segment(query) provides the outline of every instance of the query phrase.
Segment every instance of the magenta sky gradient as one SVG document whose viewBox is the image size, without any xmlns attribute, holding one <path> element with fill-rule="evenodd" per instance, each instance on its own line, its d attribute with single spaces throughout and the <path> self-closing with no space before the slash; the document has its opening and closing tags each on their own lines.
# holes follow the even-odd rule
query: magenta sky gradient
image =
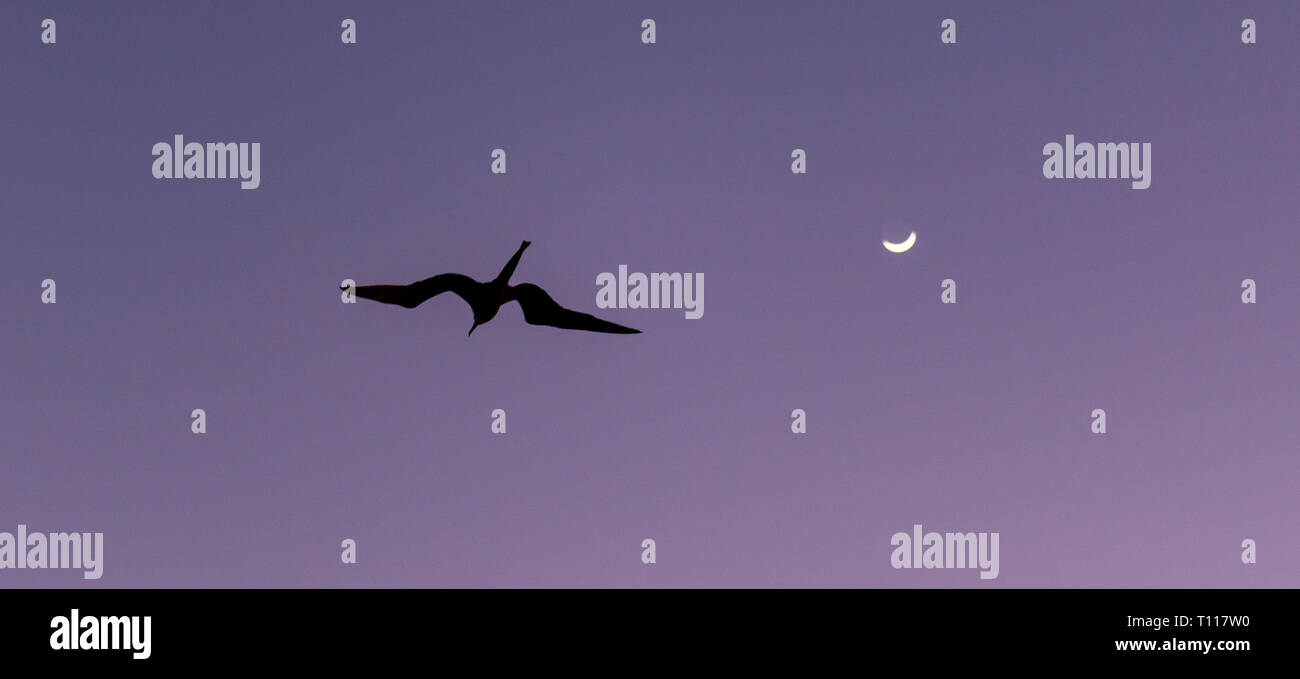
<svg viewBox="0 0 1300 679">
<path fill-rule="evenodd" d="M 91 583 L 74 571 L 0 571 L 0 587 L 1295 587 L 1300 580 L 1297 384 L 1300 373 L 1299 197 L 1300 5 L 1294 2 L 521 2 L 9 3 L 0 14 L 4 125 L 0 324 L 0 530 L 104 531 L 105 577 Z M 513 280 L 541 284 L 562 304 L 595 313 L 595 275 L 618 269 L 705 273 L 705 317 L 687 321 L 679 309 L 598 312 L 645 334 L 607 337 L 526 325 L 513 307 L 466 339 L 471 314 L 457 298 L 437 298 L 415 311 L 337 298 L 339 280 L 401 284 L 447 270 L 490 279 L 524 238 L 533 241 Z M 261 141 L 261 188 L 245 192 L 234 182 L 152 179 L 151 146 L 180 132 L 193 141 Z M 975 571 L 892 570 L 889 537 L 917 522 L 934 531 L 1000 531 L 1000 578 L 982 582 Z M 1153 185 L 1043 179 L 1041 148 L 1071 133 L 1083 141 L 1151 141 Z M 912 253 L 886 255 L 881 233 L 901 223 L 920 234 Z M 941 18 L 958 20 L 958 45 L 939 44 Z M 490 150 L 508 150 L 509 174 L 489 174 Z M 941 279 L 958 280 L 959 304 L 939 304 Z M 190 434 L 190 409 L 207 409 L 209 434 Z M 491 409 L 507 409 L 509 434 L 489 434 Z M 1089 412 L 1107 409 L 1109 434 L 1089 434 Z M 340 44 L 341 18 L 358 20 L 358 45 Z M 39 44 L 43 17 L 58 20 L 58 45 Z M 1258 280 L 1259 304 L 1240 304 L 1240 280 Z M 638 41 L 643 17 L 658 20 L 658 45 Z M 58 304 L 39 304 L 41 279 L 57 279 Z M 341 565 L 339 542 L 356 539 L 360 563 Z M 794 147 L 808 150 L 808 175 L 788 171 Z M 1259 44 L 1241 45 L 1239 22 L 1257 20 Z M 1239 542 L 1256 539 L 1260 563 L 1241 564 Z M 639 543 L 658 540 L 658 564 L 641 565 Z M 808 434 L 790 433 L 791 409 L 808 411 Z"/>
</svg>

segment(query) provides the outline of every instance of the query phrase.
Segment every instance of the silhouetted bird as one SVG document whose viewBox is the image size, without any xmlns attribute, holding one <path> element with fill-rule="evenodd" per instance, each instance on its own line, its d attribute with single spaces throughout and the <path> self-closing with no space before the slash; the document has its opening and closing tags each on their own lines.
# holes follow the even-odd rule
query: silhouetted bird
<svg viewBox="0 0 1300 679">
<path fill-rule="evenodd" d="M 625 334 L 634 334 L 640 331 L 562 307 L 537 285 L 527 283 L 511 286 L 509 281 L 524 251 L 531 243 L 525 240 L 495 279 L 487 283 L 481 283 L 461 274 L 445 273 L 407 285 L 369 285 L 356 287 L 356 296 L 413 309 L 426 300 L 444 292 L 453 292 L 467 302 L 473 311 L 474 323 L 469 332 L 492 319 L 504 304 L 513 300 L 519 303 L 527 323 L 569 329 Z"/>
</svg>

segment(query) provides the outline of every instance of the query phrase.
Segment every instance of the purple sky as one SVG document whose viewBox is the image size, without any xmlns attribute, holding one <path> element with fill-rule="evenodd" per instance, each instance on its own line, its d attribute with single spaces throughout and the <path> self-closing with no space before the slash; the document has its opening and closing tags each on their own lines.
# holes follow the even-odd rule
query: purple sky
<svg viewBox="0 0 1300 679">
<path fill-rule="evenodd" d="M 1297 385 L 1300 379 L 1297 153 L 1300 6 L 1293 2 L 486 2 L 422 3 L 89 3 L 11 3 L 0 14 L 5 162 L 0 164 L 0 346 L 0 530 L 103 531 L 104 578 L 85 582 L 78 571 L 0 571 L 0 587 L 463 587 L 467 586 L 1292 587 L 1300 583 Z M 644 330 L 632 337 L 529 327 L 513 304 L 467 339 L 471 313 L 456 297 L 439 297 L 414 311 L 368 302 L 340 305 L 337 283 L 405 283 L 448 270 L 491 279 L 524 239 L 532 240 L 513 281 L 539 283 L 560 303 Z M 154 180 L 150 147 L 180 132 L 189 140 L 261 142 L 261 188 L 241 191 L 234 180 Z M 1082 141 L 1151 141 L 1154 155 L 1150 190 L 1117 181 L 1043 179 L 1041 147 L 1070 133 Z M 999 531 L 1000 578 L 983 582 L 973 570 L 893 570 L 889 537 L 917 523 L 932 531 Z M 705 317 L 687 321 L 680 310 L 597 310 L 595 276 L 618 268 L 705 273 Z M 920 235 L 911 253 L 885 254 L 878 240 L 901 224 Z M 958 45 L 939 44 L 943 17 L 958 20 Z M 1089 433 L 1091 409 L 1107 409 L 1109 434 Z M 1241 18 L 1257 19 L 1259 44 L 1240 43 Z M 938 303 L 943 278 L 958 281 L 958 305 Z M 339 42 L 342 18 L 358 20 L 358 45 Z M 508 175 L 490 174 L 490 150 L 508 151 Z M 58 44 L 39 43 L 43 17 L 58 20 Z M 357 540 L 359 564 L 340 564 L 341 539 Z M 642 18 L 658 20 L 658 44 L 640 44 Z M 489 433 L 491 409 L 508 411 L 508 434 Z M 1240 280 L 1257 280 L 1259 303 L 1240 304 Z M 808 150 L 808 175 L 789 172 L 794 147 Z M 207 410 L 208 434 L 190 434 L 191 409 Z M 790 433 L 791 409 L 808 411 L 808 434 Z M 658 564 L 639 562 L 644 537 L 658 540 Z M 43 278 L 57 280 L 58 304 L 39 303 Z M 1241 564 L 1242 539 L 1257 540 L 1259 563 Z"/>
</svg>

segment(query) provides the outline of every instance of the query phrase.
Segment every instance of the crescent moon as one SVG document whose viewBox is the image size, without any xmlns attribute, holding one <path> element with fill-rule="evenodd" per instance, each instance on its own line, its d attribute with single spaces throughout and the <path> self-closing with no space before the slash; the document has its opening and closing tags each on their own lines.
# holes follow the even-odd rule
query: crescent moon
<svg viewBox="0 0 1300 679">
<path fill-rule="evenodd" d="M 914 244 L 916 240 L 916 232 L 912 231 L 908 237 L 902 242 L 898 243 L 882 240 L 882 245 L 889 251 L 895 253 L 900 253 L 908 251 Z"/>
</svg>

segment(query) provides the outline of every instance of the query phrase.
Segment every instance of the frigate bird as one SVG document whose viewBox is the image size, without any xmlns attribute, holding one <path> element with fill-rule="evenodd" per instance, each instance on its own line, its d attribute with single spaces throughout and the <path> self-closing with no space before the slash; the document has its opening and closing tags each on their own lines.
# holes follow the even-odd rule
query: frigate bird
<svg viewBox="0 0 1300 679">
<path fill-rule="evenodd" d="M 495 279 L 484 284 L 462 274 L 444 273 L 407 285 L 368 285 L 355 287 L 356 296 L 384 303 L 414 308 L 429 299 L 444 292 L 453 292 L 468 303 L 473 313 L 474 322 L 467 336 L 476 328 L 494 318 L 501 306 L 511 301 L 517 301 L 522 309 L 525 321 L 530 324 L 606 333 L 635 334 L 641 331 L 600 319 L 588 314 L 564 308 L 554 301 L 542 288 L 530 283 L 510 285 L 509 281 L 524 251 L 532 243 L 524 241 Z"/>
</svg>

